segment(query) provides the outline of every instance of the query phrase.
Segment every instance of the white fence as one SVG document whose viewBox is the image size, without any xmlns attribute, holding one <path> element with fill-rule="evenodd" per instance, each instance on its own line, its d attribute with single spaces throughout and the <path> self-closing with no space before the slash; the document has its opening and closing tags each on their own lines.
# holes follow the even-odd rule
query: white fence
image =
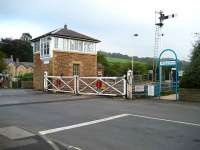
<svg viewBox="0 0 200 150">
<path fill-rule="evenodd" d="M 48 76 L 47 73 L 45 73 L 44 78 L 44 90 L 47 91 L 65 92 L 71 93 L 75 93 L 76 85 L 76 80 L 74 76 Z"/>
<path fill-rule="evenodd" d="M 126 81 L 125 77 L 89 77 L 69 76 L 48 76 L 46 72 L 44 75 L 44 90 L 47 91 L 65 92 L 77 94 L 94 95 L 101 95 L 120 96 L 125 96 L 126 94 Z"/>
<path fill-rule="evenodd" d="M 126 95 L 126 81 L 124 77 L 79 77 L 77 78 L 78 88 L 78 93 L 80 94 L 97 95 L 109 95 L 113 96 L 122 95 L 122 96 Z"/>
</svg>

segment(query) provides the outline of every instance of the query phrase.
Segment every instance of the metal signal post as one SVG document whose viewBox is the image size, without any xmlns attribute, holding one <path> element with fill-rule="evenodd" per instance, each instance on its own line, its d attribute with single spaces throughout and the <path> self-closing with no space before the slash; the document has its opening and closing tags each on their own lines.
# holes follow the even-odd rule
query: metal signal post
<svg viewBox="0 0 200 150">
<path fill-rule="evenodd" d="M 155 39 L 154 52 L 153 67 L 153 81 L 154 81 L 158 80 L 156 78 L 157 74 L 156 76 L 157 65 L 158 55 L 160 49 L 161 43 L 161 37 L 165 34 L 161 33 L 161 30 L 164 25 L 163 21 L 170 18 L 173 18 L 177 15 L 173 14 L 169 15 L 165 15 L 163 11 L 161 9 L 159 12 L 155 11 Z"/>
</svg>

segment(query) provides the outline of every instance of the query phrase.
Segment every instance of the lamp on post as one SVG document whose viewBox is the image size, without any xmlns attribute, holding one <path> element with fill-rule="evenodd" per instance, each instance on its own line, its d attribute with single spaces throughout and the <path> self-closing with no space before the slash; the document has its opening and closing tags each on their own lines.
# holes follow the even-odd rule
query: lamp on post
<svg viewBox="0 0 200 150">
<path fill-rule="evenodd" d="M 133 89 L 134 75 L 134 68 L 133 55 L 132 56 L 132 94 L 131 98 L 133 101 Z M 132 36 L 134 36 L 136 38 L 140 35 L 136 33 Z"/>
<path fill-rule="evenodd" d="M 134 75 L 133 72 L 134 65 L 133 62 L 134 64 L 133 59 L 133 54 L 132 57 L 132 75 Z M 134 37 L 138 37 L 139 36 L 136 32 L 134 35 Z"/>
</svg>

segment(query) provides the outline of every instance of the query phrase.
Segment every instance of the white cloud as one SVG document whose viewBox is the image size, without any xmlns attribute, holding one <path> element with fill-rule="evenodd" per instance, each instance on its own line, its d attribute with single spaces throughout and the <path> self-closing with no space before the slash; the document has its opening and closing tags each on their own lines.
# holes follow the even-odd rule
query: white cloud
<svg viewBox="0 0 200 150">
<path fill-rule="evenodd" d="M 6 37 L 13 38 L 20 38 L 21 34 L 25 32 L 29 32 L 33 37 L 38 36 L 42 33 L 43 33 L 45 29 L 41 26 L 33 23 L 31 22 L 25 22 L 14 20 L 13 21 L 9 21 L 1 22 L 0 25 L 0 38 L 8 38 Z"/>
<path fill-rule="evenodd" d="M 51 0 L 53 1 L 45 0 L 41 1 L 33 0 L 28 1 L 24 0 L 11 1 L 7 0 L 2 0 L 0 3 L 0 37 L 11 37 L 16 38 L 20 37 L 23 32 L 29 32 L 34 37 L 59 27 L 66 23 L 70 26 L 68 27 L 79 32 L 82 32 L 99 39 L 103 42 L 98 46 L 102 49 L 114 52 L 120 52 L 131 55 L 146 56 L 153 56 L 154 40 L 154 11 L 162 9 L 166 14 L 177 13 L 178 15 L 176 18 L 165 21 L 165 25 L 163 31 L 165 35 L 163 38 L 163 48 L 171 48 L 176 50 L 180 58 L 184 59 L 188 59 L 192 46 L 193 37 L 192 33 L 199 31 L 200 22 L 198 18 L 200 13 L 199 5 L 200 3 L 198 0 L 192 0 L 188 1 L 184 0 L 169 0 L 165 1 L 159 0 L 83 0 L 75 0 L 71 1 L 61 0 Z M 136 43 L 133 36 L 134 32 L 139 34 L 138 40 Z"/>
<path fill-rule="evenodd" d="M 160 9 L 164 10 L 165 14 L 177 13 L 177 17 L 173 19 L 167 20 L 165 21 L 165 25 L 163 31 L 165 35 L 163 38 L 163 48 L 170 48 L 175 49 L 179 57 L 179 58 L 188 60 L 188 57 L 191 51 L 192 47 L 193 36 L 192 33 L 199 31 L 200 22 L 198 19 L 200 12 L 199 6 L 200 2 L 196 0 L 185 1 L 181 0 L 167 0 L 169 1 L 153 0 L 149 1 L 145 0 L 117 0 L 119 1 L 113 0 L 103 0 L 99 1 L 94 1 L 94 5 L 99 9 L 104 11 L 105 14 L 112 15 L 113 18 L 117 18 L 121 21 L 125 21 L 128 24 L 132 25 L 132 31 L 131 30 L 130 25 L 128 28 L 131 34 L 135 27 L 137 33 L 138 31 L 140 35 L 138 38 L 142 39 L 138 43 L 131 46 L 131 40 L 129 40 L 129 36 L 127 31 L 127 38 L 124 38 L 122 42 L 126 43 L 128 45 L 123 45 L 123 47 L 119 47 L 127 51 L 130 55 L 135 54 L 142 56 L 152 56 L 153 51 L 154 37 L 154 14 L 155 10 L 160 10 Z M 116 47 L 117 43 L 111 42 L 109 47 Z M 136 51 L 134 53 L 132 49 L 135 47 Z M 122 32 L 125 29 L 121 28 Z M 148 31 L 144 29 L 149 28 Z M 126 42 L 128 39 L 129 43 Z M 149 43 L 151 40 L 152 44 Z"/>
</svg>

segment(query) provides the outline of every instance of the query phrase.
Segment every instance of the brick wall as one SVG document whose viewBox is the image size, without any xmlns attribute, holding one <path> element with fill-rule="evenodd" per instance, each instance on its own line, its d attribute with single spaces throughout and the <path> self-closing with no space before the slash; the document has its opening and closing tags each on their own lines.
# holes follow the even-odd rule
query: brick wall
<svg viewBox="0 0 200 150">
<path fill-rule="evenodd" d="M 40 54 L 38 53 L 36 54 L 34 54 L 34 64 L 33 69 L 34 67 L 33 76 L 33 88 L 38 90 L 42 90 L 43 88 L 43 87 L 44 71 L 48 71 L 49 74 L 52 74 L 52 61 L 51 59 L 49 64 L 43 64 L 43 63 L 40 58 Z"/>
<path fill-rule="evenodd" d="M 34 66 L 33 85 L 34 89 L 41 90 L 43 89 L 43 79 L 44 71 L 48 71 L 48 73 L 49 75 L 58 76 L 62 74 L 65 76 L 72 76 L 73 74 L 73 64 L 79 64 L 80 66 L 80 76 L 96 76 L 97 74 L 97 58 L 96 54 L 77 53 L 75 52 L 64 52 L 54 51 L 53 54 L 53 59 L 52 57 L 49 64 L 43 64 L 43 62 L 41 61 L 39 53 L 38 54 L 34 54 Z"/>
<path fill-rule="evenodd" d="M 80 66 L 80 76 L 96 76 L 97 70 L 97 56 L 94 54 L 77 53 L 69 52 L 62 52 L 54 51 L 53 56 L 53 74 L 56 75 L 60 75 L 61 73 L 65 76 L 72 76 L 73 74 L 73 64 L 79 64 Z"/>
<path fill-rule="evenodd" d="M 199 101 L 200 103 L 200 89 L 180 89 L 180 100 L 187 101 Z"/>
</svg>

